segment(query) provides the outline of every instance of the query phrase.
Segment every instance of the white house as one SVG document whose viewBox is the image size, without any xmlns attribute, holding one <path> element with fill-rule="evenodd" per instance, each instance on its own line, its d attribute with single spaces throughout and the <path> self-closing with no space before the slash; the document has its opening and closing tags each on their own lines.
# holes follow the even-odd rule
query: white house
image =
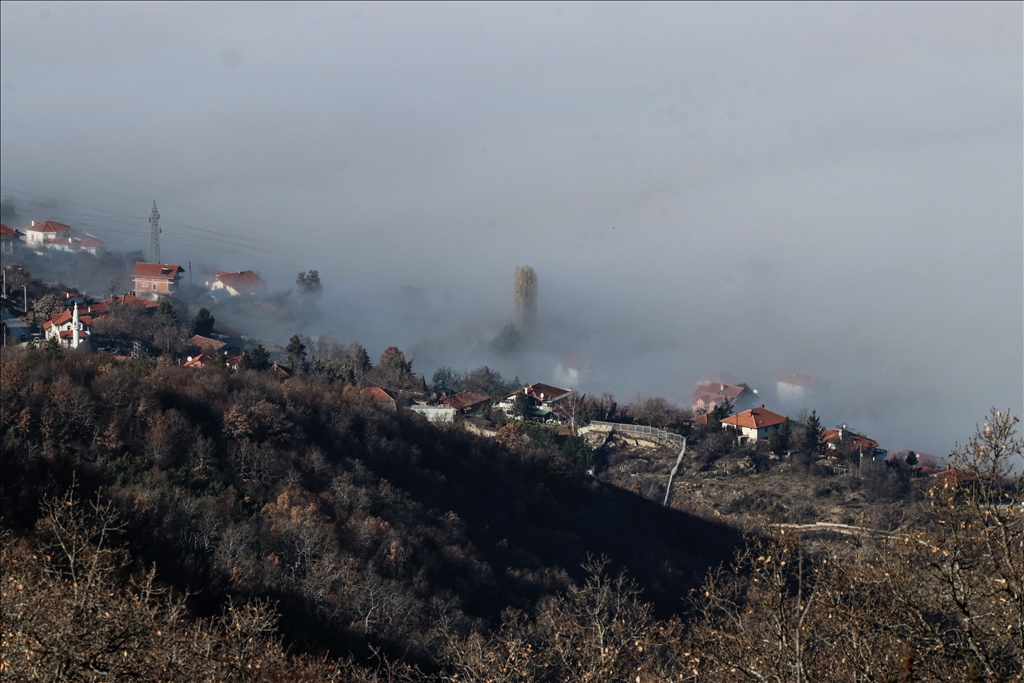
<svg viewBox="0 0 1024 683">
<path fill-rule="evenodd" d="M 780 401 L 792 403 L 798 403 L 807 399 L 819 388 L 824 386 L 824 381 L 816 376 L 804 373 L 795 373 L 777 380 L 777 396 Z"/>
<path fill-rule="evenodd" d="M 778 431 L 784 424 L 788 422 L 788 418 L 768 410 L 763 405 L 758 408 L 754 408 L 720 420 L 723 428 L 738 431 L 741 439 L 757 440 L 766 439 L 774 432 Z"/>
<path fill-rule="evenodd" d="M 51 221 L 46 221 L 39 223 L 33 222 L 25 228 L 26 241 L 27 245 L 32 246 L 42 247 L 49 241 L 59 237 L 67 238 L 70 230 L 69 226 Z"/>
<path fill-rule="evenodd" d="M 92 317 L 88 316 L 79 316 L 78 304 L 76 302 L 72 311 L 65 310 L 59 314 L 54 315 L 43 325 L 45 334 L 47 339 L 57 339 L 61 345 L 70 348 L 78 348 L 91 334 Z"/>
<path fill-rule="evenodd" d="M 251 294 L 264 289 L 264 284 L 256 273 L 250 270 L 236 272 L 218 271 L 214 277 L 206 281 L 206 285 L 213 291 L 223 290 L 232 296 L 238 296 L 242 294 Z"/>
</svg>

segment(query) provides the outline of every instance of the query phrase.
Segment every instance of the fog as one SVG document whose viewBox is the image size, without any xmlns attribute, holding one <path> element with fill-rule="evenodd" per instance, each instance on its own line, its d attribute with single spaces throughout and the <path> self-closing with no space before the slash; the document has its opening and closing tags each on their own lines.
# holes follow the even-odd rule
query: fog
<svg viewBox="0 0 1024 683">
<path fill-rule="evenodd" d="M 527 381 L 556 382 L 555 367 L 571 354 L 586 359 L 580 390 L 613 392 L 620 401 L 656 394 L 685 405 L 698 379 L 746 381 L 779 413 L 816 407 L 827 426 L 846 422 L 892 449 L 910 448 L 941 456 L 968 437 L 990 407 L 1024 410 L 1024 44 L 1021 4 L 704 4 L 664 5 L 90 4 L 4 3 L 0 7 L 0 185 L 21 220 L 61 220 L 120 249 L 148 251 L 151 201 L 160 204 L 163 261 L 260 272 L 273 290 L 288 289 L 299 270 L 318 269 L 326 291 L 300 328 L 250 331 L 278 342 L 297 332 L 362 342 L 374 356 L 397 343 L 428 378 L 440 363 L 464 370 L 484 363 Z M 487 344 L 512 317 L 514 269 L 529 264 L 539 279 L 538 327 L 525 352 L 497 357 Z M 795 371 L 818 375 L 829 384 L 803 406 L 779 403 L 774 381 Z"/>
</svg>

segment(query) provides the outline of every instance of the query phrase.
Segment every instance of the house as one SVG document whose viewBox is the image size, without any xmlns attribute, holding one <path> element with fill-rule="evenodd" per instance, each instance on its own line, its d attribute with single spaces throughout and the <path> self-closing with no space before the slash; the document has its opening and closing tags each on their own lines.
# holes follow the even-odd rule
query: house
<svg viewBox="0 0 1024 683">
<path fill-rule="evenodd" d="M 425 417 L 429 422 L 436 423 L 449 423 L 454 422 L 457 409 L 440 406 L 431 406 L 414 404 L 409 406 L 409 410 Z"/>
<path fill-rule="evenodd" d="M 16 241 L 25 235 L 19 231 L 11 228 L 4 224 L 0 223 L 0 253 L 10 254 L 14 252 Z"/>
<path fill-rule="evenodd" d="M 189 341 L 189 345 L 197 347 L 204 353 L 212 355 L 219 351 L 228 352 L 224 349 L 229 345 L 226 342 L 199 335 L 194 335 Z"/>
<path fill-rule="evenodd" d="M 184 367 L 195 368 L 204 368 L 214 363 L 214 358 L 204 353 L 201 353 L 196 356 L 188 356 L 187 361 L 184 365 Z"/>
<path fill-rule="evenodd" d="M 528 417 L 539 418 L 543 420 L 552 419 L 562 421 L 566 409 L 565 404 L 572 391 L 541 383 L 535 383 L 527 386 L 500 399 L 495 403 L 494 407 L 508 414 L 515 411 L 517 396 L 524 395 L 529 399 L 531 406 Z"/>
<path fill-rule="evenodd" d="M 156 302 L 136 297 L 133 291 L 125 294 L 116 296 L 106 300 L 92 304 L 87 304 L 85 307 L 87 314 L 91 315 L 95 318 L 110 313 L 112 308 L 117 306 L 136 307 L 144 310 L 148 313 L 154 313 L 159 304 Z"/>
<path fill-rule="evenodd" d="M 19 344 L 29 341 L 33 338 L 32 325 L 28 322 L 6 311 L 2 311 L 3 316 L 2 323 L 4 330 L 4 344 L 8 343 L 8 338 L 13 342 Z"/>
<path fill-rule="evenodd" d="M 723 419 L 720 424 L 725 428 L 732 429 L 739 432 L 741 440 L 757 440 L 766 439 L 773 433 L 778 431 L 783 425 L 789 421 L 787 417 L 778 414 L 766 409 L 762 404 L 759 408 L 754 408 Z"/>
<path fill-rule="evenodd" d="M 264 284 L 256 273 L 250 270 L 236 272 L 218 271 L 214 277 L 206 281 L 207 286 L 211 291 L 224 290 L 231 296 L 256 293 L 264 288 Z"/>
<path fill-rule="evenodd" d="M 727 401 L 735 408 L 741 408 L 753 401 L 757 392 L 745 384 L 732 385 L 721 382 L 714 381 L 700 384 L 694 391 L 692 395 L 693 402 L 692 407 L 695 414 L 701 414 L 713 411 Z"/>
<path fill-rule="evenodd" d="M 719 425 L 719 421 L 715 419 L 711 413 L 704 413 L 694 417 L 691 422 L 692 427 L 710 427 Z"/>
<path fill-rule="evenodd" d="M 807 399 L 818 389 L 825 385 L 825 381 L 814 375 L 803 373 L 795 373 L 778 379 L 776 383 L 777 395 L 780 401 L 796 403 Z"/>
<path fill-rule="evenodd" d="M 37 247 L 42 247 L 52 240 L 59 238 L 68 238 L 70 230 L 69 226 L 51 221 L 46 221 L 39 223 L 32 221 L 31 225 L 25 228 L 26 243 L 30 246 Z"/>
<path fill-rule="evenodd" d="M 828 450 L 836 450 L 843 448 L 853 451 L 859 451 L 862 455 L 869 455 L 874 460 L 880 461 L 886 459 L 888 451 L 879 447 L 879 443 L 872 439 L 855 433 L 847 429 L 845 424 L 838 428 L 825 430 L 819 442 Z"/>
<path fill-rule="evenodd" d="M 482 407 L 491 400 L 489 396 L 469 391 L 464 391 L 450 396 L 443 395 L 438 402 L 439 406 L 452 409 L 466 414 L 474 412 Z"/>
<path fill-rule="evenodd" d="M 363 387 L 360 391 L 360 395 L 367 399 L 388 410 L 396 410 L 406 404 L 404 397 L 398 392 L 390 391 L 378 386 Z"/>
<path fill-rule="evenodd" d="M 56 339 L 63 346 L 70 348 L 79 348 L 91 335 L 91 326 L 94 319 L 90 316 L 80 316 L 77 302 L 72 311 L 66 310 L 51 316 L 50 320 L 46 321 L 43 326 L 44 332 L 47 339 Z"/>
<path fill-rule="evenodd" d="M 141 298 L 153 300 L 173 294 L 176 290 L 176 286 L 182 274 L 182 270 L 179 265 L 154 263 L 146 263 L 138 262 L 131 273 L 135 283 L 135 295 Z"/>
<path fill-rule="evenodd" d="M 96 256 L 98 253 L 106 244 L 92 236 L 77 242 L 77 247 L 81 250 L 89 253 Z"/>
</svg>

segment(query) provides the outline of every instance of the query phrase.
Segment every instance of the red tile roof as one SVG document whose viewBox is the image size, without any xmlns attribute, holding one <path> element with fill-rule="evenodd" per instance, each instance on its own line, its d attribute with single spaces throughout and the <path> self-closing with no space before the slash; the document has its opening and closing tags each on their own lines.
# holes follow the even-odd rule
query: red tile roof
<svg viewBox="0 0 1024 683">
<path fill-rule="evenodd" d="M 96 248 L 106 246 L 103 242 L 93 238 L 87 238 L 80 241 L 80 246 L 84 248 Z"/>
<path fill-rule="evenodd" d="M 22 233 L 4 224 L 0 223 L 0 238 L 5 239 L 9 239 L 18 237 L 22 235 Z"/>
<path fill-rule="evenodd" d="M 249 293 L 257 291 L 263 288 L 264 284 L 257 274 L 250 270 L 236 272 L 218 271 L 212 279 L 207 281 L 207 285 L 210 286 L 217 281 L 221 282 L 226 286 L 240 293 Z"/>
<path fill-rule="evenodd" d="M 71 238 L 62 236 L 60 237 L 55 237 L 46 239 L 46 244 L 72 244 Z"/>
<path fill-rule="evenodd" d="M 195 335 L 188 341 L 193 345 L 207 351 L 215 352 L 223 348 L 228 344 L 224 342 L 199 335 Z"/>
<path fill-rule="evenodd" d="M 46 221 L 25 227 L 26 232 L 27 231 L 56 234 L 57 233 L 65 232 L 70 230 L 69 226 L 51 221 Z"/>
<path fill-rule="evenodd" d="M 439 401 L 440 405 L 458 410 L 462 410 L 485 402 L 489 400 L 489 396 L 468 391 L 464 391 L 444 398 Z"/>
<path fill-rule="evenodd" d="M 89 311 L 93 313 L 102 312 L 110 312 L 110 305 L 134 306 L 139 306 L 149 309 L 154 309 L 158 307 L 159 303 L 139 298 L 132 293 L 126 293 L 89 306 Z"/>
<path fill-rule="evenodd" d="M 768 410 L 762 407 L 751 409 L 723 419 L 720 423 L 734 425 L 747 428 L 756 429 L 782 424 L 788 421 L 788 418 Z"/>
<path fill-rule="evenodd" d="M 747 384 L 732 385 L 719 382 L 712 382 L 699 385 L 693 392 L 692 397 L 695 401 L 704 398 L 706 402 L 713 401 L 717 403 L 722 403 L 727 397 L 731 403 L 741 394 L 746 391 L 751 391 Z"/>
<path fill-rule="evenodd" d="M 183 365 L 185 367 L 200 368 L 205 367 L 205 365 L 212 362 L 214 358 L 202 353 L 193 357 Z"/>
<path fill-rule="evenodd" d="M 134 279 L 139 277 L 148 278 L 173 279 L 179 276 L 181 270 L 181 266 L 170 264 L 136 262 L 131 275 Z"/>
<path fill-rule="evenodd" d="M 366 387 L 360 390 L 361 395 L 377 402 L 383 402 L 394 403 L 395 399 L 387 391 L 380 387 L 374 386 Z"/>
<path fill-rule="evenodd" d="M 820 442 L 837 446 L 841 443 L 850 444 L 864 451 L 869 451 L 879 446 L 878 442 L 871 439 L 854 433 L 848 430 L 828 429 L 823 434 Z"/>
</svg>

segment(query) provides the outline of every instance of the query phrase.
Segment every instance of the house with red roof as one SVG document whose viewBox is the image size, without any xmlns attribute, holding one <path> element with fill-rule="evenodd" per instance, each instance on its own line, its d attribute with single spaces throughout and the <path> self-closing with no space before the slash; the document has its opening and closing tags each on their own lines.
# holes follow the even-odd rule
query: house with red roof
<svg viewBox="0 0 1024 683">
<path fill-rule="evenodd" d="M 135 283 L 135 296 L 145 299 L 155 300 L 174 294 L 182 274 L 181 266 L 171 264 L 149 263 L 137 262 L 131 274 Z"/>
<path fill-rule="evenodd" d="M 24 236 L 23 233 L 4 224 L 0 223 L 0 253 L 4 253 L 9 254 L 14 252 L 15 245 L 20 238 Z"/>
<path fill-rule="evenodd" d="M 742 407 L 752 401 L 757 392 L 744 383 L 734 385 L 716 381 L 699 384 L 692 394 L 692 407 L 695 414 L 701 414 L 711 412 L 728 402 L 735 407 Z"/>
<path fill-rule="evenodd" d="M 762 406 L 755 408 L 724 418 L 720 422 L 723 428 L 735 430 L 739 433 L 741 439 L 748 439 L 752 441 L 766 439 L 773 433 L 778 431 L 783 425 L 789 421 L 787 417 L 773 412 Z"/>
<path fill-rule="evenodd" d="M 464 391 L 449 396 L 443 395 L 438 402 L 439 406 L 450 408 L 463 413 L 471 413 L 481 408 L 491 400 L 489 396 L 469 391 Z"/>
<path fill-rule="evenodd" d="M 70 231 L 69 226 L 52 221 L 46 221 L 39 223 L 32 221 L 30 225 L 25 227 L 26 243 L 30 246 L 45 246 L 47 242 L 57 238 L 68 238 Z"/>
<path fill-rule="evenodd" d="M 838 428 L 825 430 L 819 442 L 828 450 L 835 450 L 845 447 L 851 450 L 857 450 L 866 454 L 873 454 L 875 450 L 879 448 L 879 444 L 872 439 L 852 432 L 844 425 Z"/>
<path fill-rule="evenodd" d="M 232 296 L 238 296 L 244 294 L 253 294 L 263 289 L 265 285 L 253 270 L 234 272 L 218 271 L 213 278 L 207 280 L 206 284 L 211 291 L 224 290 Z"/>
<path fill-rule="evenodd" d="M 93 255 L 97 255 L 99 251 L 105 247 L 105 243 L 93 237 L 88 237 L 77 242 L 77 247 L 82 251 L 87 252 Z"/>
<path fill-rule="evenodd" d="M 527 397 L 531 405 L 530 416 L 544 420 L 553 419 L 564 422 L 567 401 L 573 391 L 542 383 L 536 383 L 527 386 L 500 399 L 494 404 L 494 408 L 510 414 L 515 411 L 517 396 L 522 395 Z"/>
<path fill-rule="evenodd" d="M 93 321 L 93 317 L 89 315 L 80 315 L 78 306 L 76 303 L 72 310 L 65 310 L 58 314 L 51 315 L 50 319 L 43 324 L 43 329 L 47 339 L 56 339 L 62 346 L 70 348 L 78 348 L 82 342 L 87 340 L 91 335 L 91 328 Z"/>
</svg>

